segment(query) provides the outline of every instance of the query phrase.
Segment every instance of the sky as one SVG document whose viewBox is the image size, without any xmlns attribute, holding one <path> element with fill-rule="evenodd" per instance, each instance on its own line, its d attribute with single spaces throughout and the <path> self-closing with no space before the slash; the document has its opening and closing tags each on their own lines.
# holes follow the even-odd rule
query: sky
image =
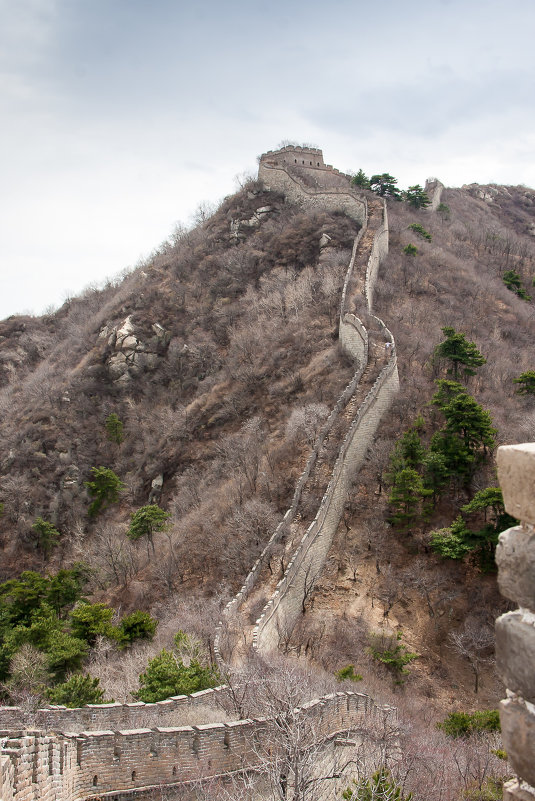
<svg viewBox="0 0 535 801">
<path fill-rule="evenodd" d="M 243 175 L 257 173 L 257 156 L 288 139 L 322 148 L 326 162 L 346 171 L 391 172 L 402 189 L 436 175 L 449 187 L 473 182 L 535 185 L 535 106 L 533 102 L 535 55 L 535 3 L 531 0 L 345 0 L 274 0 L 262 3 L 237 0 L 0 0 L 0 319 L 19 313 L 42 314 L 83 290 L 141 262 L 170 235 L 177 224 L 190 225 L 200 204 L 213 204 L 236 190 Z"/>
</svg>

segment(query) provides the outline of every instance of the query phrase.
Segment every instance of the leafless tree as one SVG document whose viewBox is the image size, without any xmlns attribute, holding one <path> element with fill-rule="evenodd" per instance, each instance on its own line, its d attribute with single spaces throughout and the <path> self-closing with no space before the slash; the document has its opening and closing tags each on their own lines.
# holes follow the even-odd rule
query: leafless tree
<svg viewBox="0 0 535 801">
<path fill-rule="evenodd" d="M 479 687 L 480 672 L 483 665 L 493 662 L 494 632 L 490 625 L 484 621 L 469 617 L 465 622 L 461 630 L 450 632 L 449 639 L 457 652 L 468 661 L 474 675 L 474 691 L 477 695 Z"/>
</svg>

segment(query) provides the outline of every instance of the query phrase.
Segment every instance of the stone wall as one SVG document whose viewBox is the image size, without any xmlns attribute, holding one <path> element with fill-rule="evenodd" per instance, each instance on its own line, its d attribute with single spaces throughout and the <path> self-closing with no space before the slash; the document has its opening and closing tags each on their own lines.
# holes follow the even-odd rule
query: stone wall
<svg viewBox="0 0 535 801">
<path fill-rule="evenodd" d="M 273 595 L 265 606 L 253 632 L 253 648 L 266 652 L 278 647 L 280 641 L 287 638 L 302 613 L 303 600 L 323 568 L 343 511 L 348 492 L 360 468 L 384 413 L 390 405 L 399 385 L 395 344 L 391 333 L 380 319 L 369 315 L 383 334 L 385 343 L 391 343 L 387 363 L 361 405 L 342 444 L 330 481 L 315 518 L 305 533 Z M 367 226 L 361 229 L 355 242 L 342 296 L 340 336 L 345 350 L 358 362 L 368 357 L 368 334 L 363 323 L 359 318 L 345 310 L 350 303 L 351 289 L 356 282 L 359 270 L 365 273 L 364 292 L 368 311 L 371 312 L 373 293 L 380 263 L 388 253 L 388 224 L 386 204 L 382 205 L 379 218 L 377 206 L 370 215 L 366 209 Z"/>
<path fill-rule="evenodd" d="M 53 735 L 30 731 L 10 732 L 5 739 L 0 763 L 2 767 L 1 801 L 75 801 L 100 797 L 104 793 L 119 793 L 123 791 L 142 790 L 254 769 L 269 752 L 278 749 L 278 738 L 272 723 L 268 718 L 224 723 L 177 727 L 156 727 L 133 730 L 109 730 Z M 340 692 L 316 700 L 295 711 L 296 720 L 306 719 L 306 726 L 317 742 L 331 737 L 338 732 L 357 730 L 374 719 L 395 718 L 394 710 L 377 706 L 367 695 L 350 692 Z"/>
<path fill-rule="evenodd" d="M 426 180 L 425 190 L 431 202 L 428 208 L 432 211 L 436 211 L 441 202 L 442 193 L 445 187 L 437 178 L 430 178 Z"/>
<path fill-rule="evenodd" d="M 519 609 L 502 615 L 496 622 L 496 650 L 497 666 L 507 689 L 507 699 L 501 702 L 500 714 L 503 744 L 518 778 L 507 783 L 504 788 L 504 799 L 519 801 L 535 800 L 535 490 L 535 443 L 499 447 L 497 456 L 499 481 L 502 489 L 506 511 L 521 521 L 519 525 L 500 534 L 496 555 L 500 591 L 504 596 L 518 605 Z"/>
<path fill-rule="evenodd" d="M 55 706 L 32 713 L 16 707 L 0 707 L 0 730 L 16 729 L 24 727 L 57 732 L 73 732 L 108 729 L 133 729 L 157 725 L 185 725 L 189 723 L 213 720 L 215 709 L 223 716 L 220 703 L 227 694 L 227 688 L 223 686 L 213 689 L 200 691 L 188 696 L 184 695 L 173 697 L 157 703 L 145 703 L 141 702 L 125 704 L 118 703 L 94 705 L 73 709 L 62 706 Z"/>
<path fill-rule="evenodd" d="M 296 149 L 285 149 L 281 151 L 272 151 L 260 158 L 258 177 L 263 182 L 267 189 L 282 192 L 289 201 L 308 209 L 326 209 L 330 211 L 342 211 L 363 225 L 366 219 L 366 201 L 353 190 L 347 176 L 330 166 L 323 164 L 319 167 L 312 165 L 302 165 L 292 168 L 288 150 L 296 151 Z"/>
</svg>

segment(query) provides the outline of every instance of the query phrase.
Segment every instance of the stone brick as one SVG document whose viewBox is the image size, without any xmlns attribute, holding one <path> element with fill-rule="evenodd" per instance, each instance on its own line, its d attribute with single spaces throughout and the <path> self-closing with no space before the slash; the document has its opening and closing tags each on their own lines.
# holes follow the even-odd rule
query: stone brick
<svg viewBox="0 0 535 801">
<path fill-rule="evenodd" d="M 535 494 L 533 490 L 535 483 L 535 443 L 501 446 L 497 451 L 498 478 L 504 497 L 505 507 L 508 513 L 524 522 L 535 523 Z"/>
<path fill-rule="evenodd" d="M 503 789 L 503 801 L 535 801 L 535 792 L 523 783 L 520 783 L 516 778 L 504 783 Z"/>
<path fill-rule="evenodd" d="M 499 569 L 498 574 L 498 582 L 501 594 L 516 602 L 522 607 L 535 610 L 535 533 L 519 527 L 514 527 L 500 534 L 496 554 L 496 561 Z"/>
<path fill-rule="evenodd" d="M 506 687 L 531 702 L 535 703 L 535 626 L 523 621 L 521 612 L 513 612 L 502 615 L 496 622 L 496 651 L 497 667 Z"/>
<path fill-rule="evenodd" d="M 502 732 L 502 740 L 510 761 L 516 774 L 531 785 L 535 785 L 535 715 L 521 700 L 508 699 L 500 703 L 500 716 Z"/>
</svg>

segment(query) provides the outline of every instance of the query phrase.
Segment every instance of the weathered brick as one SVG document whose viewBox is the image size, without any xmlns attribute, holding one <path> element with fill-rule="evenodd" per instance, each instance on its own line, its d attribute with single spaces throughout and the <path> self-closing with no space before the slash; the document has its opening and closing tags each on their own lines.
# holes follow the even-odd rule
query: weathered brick
<svg viewBox="0 0 535 801">
<path fill-rule="evenodd" d="M 504 498 L 505 507 L 508 513 L 524 522 L 535 523 L 535 494 L 533 490 L 535 483 L 535 443 L 524 443 L 514 445 L 500 446 L 497 453 L 498 477 Z"/>
<path fill-rule="evenodd" d="M 525 608 L 535 610 L 535 533 L 519 527 L 514 527 L 500 534 L 496 552 L 496 560 L 498 567 L 498 582 L 501 594 Z"/>
<path fill-rule="evenodd" d="M 503 787 L 503 801 L 535 801 L 535 793 L 523 783 L 522 784 L 515 778 L 505 783 Z"/>
<path fill-rule="evenodd" d="M 500 702 L 500 715 L 503 743 L 515 772 L 522 779 L 531 785 L 535 785 L 535 714 L 531 711 L 520 700 L 508 699 Z"/>
<path fill-rule="evenodd" d="M 521 612 L 513 612 L 502 615 L 496 622 L 496 651 L 497 667 L 506 687 L 531 702 L 535 702 L 535 626 L 523 621 Z"/>
</svg>

